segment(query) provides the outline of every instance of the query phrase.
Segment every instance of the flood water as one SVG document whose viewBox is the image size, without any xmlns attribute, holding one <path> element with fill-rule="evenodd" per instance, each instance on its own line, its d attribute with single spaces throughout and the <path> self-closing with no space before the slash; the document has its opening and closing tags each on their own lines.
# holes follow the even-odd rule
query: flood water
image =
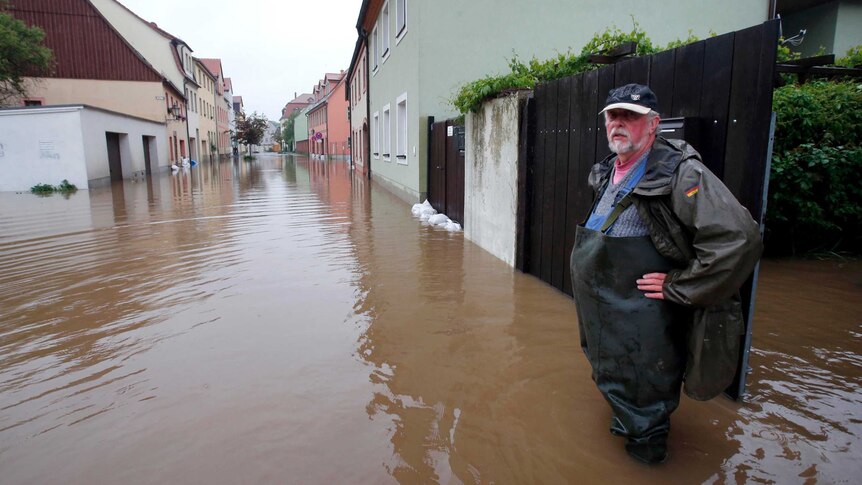
<svg viewBox="0 0 862 485">
<path fill-rule="evenodd" d="M 862 265 L 858 262 L 765 262 L 761 268 L 748 399 L 740 405 L 722 397 L 705 403 L 684 399 L 673 418 L 669 462 L 654 468 L 639 464 L 625 454 L 622 440 L 607 433 L 610 411 L 591 381 L 588 363 L 579 348 L 574 302 L 535 278 L 517 272 L 457 234 L 425 226 L 410 215 L 410 207 L 379 187 L 353 177 L 345 164 L 263 154 L 254 162 L 227 162 L 63 196 L 0 193 L 0 484 L 186 483 L 857 483 L 862 472 Z"/>
</svg>

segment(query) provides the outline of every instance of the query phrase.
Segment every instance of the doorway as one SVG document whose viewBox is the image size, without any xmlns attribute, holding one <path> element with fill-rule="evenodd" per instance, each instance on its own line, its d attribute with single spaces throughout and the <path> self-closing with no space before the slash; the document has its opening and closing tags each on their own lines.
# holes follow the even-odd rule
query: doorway
<svg viewBox="0 0 862 485">
<path fill-rule="evenodd" d="M 143 147 L 145 166 L 145 173 L 148 175 L 152 173 L 151 165 L 151 161 L 150 146 L 151 141 L 149 136 L 142 136 Z"/>
<path fill-rule="evenodd" d="M 108 156 L 110 179 L 113 181 L 123 179 L 120 149 L 120 143 L 119 134 L 117 133 L 106 132 L 106 141 Z"/>
</svg>

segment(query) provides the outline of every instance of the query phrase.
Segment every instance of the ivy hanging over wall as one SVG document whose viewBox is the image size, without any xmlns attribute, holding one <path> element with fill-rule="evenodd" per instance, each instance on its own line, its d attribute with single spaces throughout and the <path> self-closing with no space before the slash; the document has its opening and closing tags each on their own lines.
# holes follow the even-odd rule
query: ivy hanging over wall
<svg viewBox="0 0 862 485">
<path fill-rule="evenodd" d="M 636 46 L 635 56 L 647 55 L 695 42 L 699 40 L 690 30 L 687 39 L 678 39 L 663 47 L 656 46 L 641 28 L 637 22 L 633 22 L 633 29 L 627 33 L 616 27 L 610 27 L 594 35 L 582 48 L 579 54 L 575 54 L 570 50 L 553 58 L 541 61 L 534 57 L 525 63 L 515 55 L 508 63 L 510 72 L 501 75 L 489 76 L 464 84 L 452 100 L 453 105 L 463 114 L 477 111 L 483 101 L 509 91 L 521 89 L 533 89 L 537 83 L 553 80 L 600 68 L 602 66 L 589 61 L 589 55 L 608 50 L 632 41 Z"/>
</svg>

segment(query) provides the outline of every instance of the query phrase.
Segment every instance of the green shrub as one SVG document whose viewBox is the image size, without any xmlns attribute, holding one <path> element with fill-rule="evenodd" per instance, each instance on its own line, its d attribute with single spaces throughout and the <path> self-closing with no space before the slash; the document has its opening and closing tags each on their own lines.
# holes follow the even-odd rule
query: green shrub
<svg viewBox="0 0 862 485">
<path fill-rule="evenodd" d="M 662 50 L 678 47 L 699 40 L 690 31 L 687 39 L 673 41 L 664 49 L 656 47 L 635 21 L 631 32 L 625 32 L 616 27 L 608 28 L 594 35 L 582 48 L 579 54 L 575 55 L 570 50 L 553 58 L 541 61 L 533 57 L 526 65 L 515 55 L 509 62 L 509 72 L 501 75 L 490 76 L 462 85 L 452 100 L 452 104 L 463 114 L 476 111 L 484 100 L 514 89 L 533 89 L 536 83 L 558 79 L 601 67 L 588 61 L 588 55 L 611 49 L 626 42 L 636 42 L 636 56 L 652 54 Z"/>
<path fill-rule="evenodd" d="M 69 193 L 77 191 L 77 187 L 66 179 L 64 179 L 59 186 L 55 186 L 48 184 L 38 184 L 30 188 L 31 193 L 38 194 L 49 194 L 54 192 Z"/>
<path fill-rule="evenodd" d="M 66 179 L 64 179 L 61 183 L 61 184 L 56 187 L 56 190 L 60 192 L 73 192 L 77 191 L 77 187 L 73 184 L 72 184 Z"/>
<path fill-rule="evenodd" d="M 31 193 L 38 194 L 42 194 L 53 193 L 55 190 L 54 186 L 49 184 L 38 184 L 30 188 Z"/>
<path fill-rule="evenodd" d="M 847 51 L 845 56 L 837 59 L 836 60 L 835 64 L 839 66 L 851 68 L 862 66 L 862 45 L 858 45 L 853 47 Z"/>
<path fill-rule="evenodd" d="M 767 210 L 767 249 L 772 255 L 799 254 L 820 251 L 848 251 L 862 253 L 862 140 L 862 83 L 814 81 L 803 85 L 789 85 L 775 90 L 773 104 L 777 118 Z"/>
</svg>

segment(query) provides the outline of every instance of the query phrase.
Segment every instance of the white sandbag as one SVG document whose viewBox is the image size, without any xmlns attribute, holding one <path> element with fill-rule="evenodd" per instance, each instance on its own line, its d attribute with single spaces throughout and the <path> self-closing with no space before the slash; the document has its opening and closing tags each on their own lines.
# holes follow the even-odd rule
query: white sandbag
<svg viewBox="0 0 862 485">
<path fill-rule="evenodd" d="M 450 222 L 450 219 L 444 214 L 436 214 L 429 217 L 428 222 L 433 225 L 444 225 Z"/>
<path fill-rule="evenodd" d="M 462 230 L 461 225 L 458 223 L 450 220 L 450 221 L 443 226 L 447 231 L 454 232 L 458 232 Z"/>
</svg>

